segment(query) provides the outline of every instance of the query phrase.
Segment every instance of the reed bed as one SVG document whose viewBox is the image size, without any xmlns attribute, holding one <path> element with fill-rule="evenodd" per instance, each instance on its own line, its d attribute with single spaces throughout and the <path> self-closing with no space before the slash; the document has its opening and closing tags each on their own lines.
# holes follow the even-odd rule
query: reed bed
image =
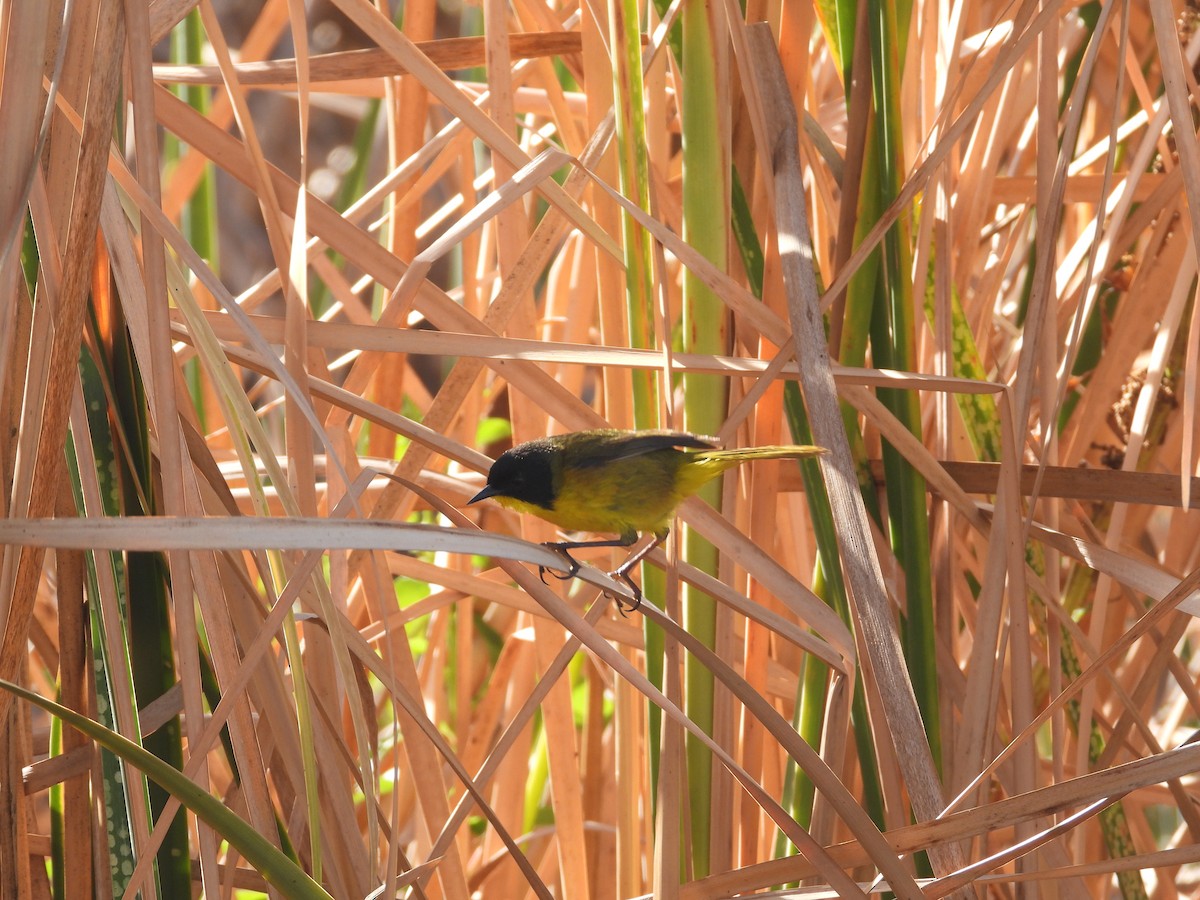
<svg viewBox="0 0 1200 900">
<path fill-rule="evenodd" d="M 0 463 L 6 516 L 0 523 L 0 897 L 114 897 L 717 898 L 739 896 L 1194 897 L 1200 841 L 1197 659 L 1197 283 L 1200 189 L 1194 11 L 1183 3 L 791 0 L 434 2 L 0 1 L 0 279 Z M 539 579 L 553 527 L 470 499 L 499 451 L 534 436 L 599 427 L 688 429 L 733 446 L 820 443 L 821 459 L 748 465 L 684 504 L 671 538 L 639 573 L 643 603 L 605 575 L 625 551 L 590 553 L 577 579 Z"/>
</svg>

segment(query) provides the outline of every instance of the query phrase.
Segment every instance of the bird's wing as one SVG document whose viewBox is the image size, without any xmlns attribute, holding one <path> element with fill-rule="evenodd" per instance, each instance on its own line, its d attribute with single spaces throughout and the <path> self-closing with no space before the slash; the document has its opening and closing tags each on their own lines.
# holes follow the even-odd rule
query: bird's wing
<svg viewBox="0 0 1200 900">
<path fill-rule="evenodd" d="M 704 437 L 682 432 L 654 431 L 620 433 L 604 441 L 601 446 L 596 446 L 593 452 L 584 452 L 576 461 L 581 467 L 596 466 L 608 462 L 635 457 L 661 450 L 682 447 L 701 449 L 711 449 L 717 446 L 715 438 Z"/>
</svg>

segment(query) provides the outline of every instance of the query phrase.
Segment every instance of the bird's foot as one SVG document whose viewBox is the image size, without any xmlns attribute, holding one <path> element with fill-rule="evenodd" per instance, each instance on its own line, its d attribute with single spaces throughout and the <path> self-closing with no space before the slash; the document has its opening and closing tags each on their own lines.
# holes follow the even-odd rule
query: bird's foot
<svg viewBox="0 0 1200 900">
<path fill-rule="evenodd" d="M 629 587 L 634 598 L 632 603 L 627 606 L 627 601 L 621 595 L 605 593 L 614 600 L 621 615 L 626 618 L 629 613 L 636 612 L 640 607 L 643 597 L 640 587 L 630 578 L 627 569 L 623 566 L 607 574 L 616 581 L 622 582 Z"/>
<path fill-rule="evenodd" d="M 629 575 L 630 565 L 624 564 L 615 570 L 609 573 L 609 577 L 628 586 L 633 596 L 632 604 L 622 596 L 606 592 L 616 603 L 619 612 L 624 616 L 639 609 L 643 596 L 640 588 Z M 546 573 L 559 580 L 569 580 L 577 575 L 581 568 L 581 563 L 571 555 L 567 546 L 560 542 L 547 542 L 542 545 L 555 551 L 563 557 L 567 567 L 560 572 L 545 566 L 538 566 L 539 576 L 544 584 L 548 584 L 545 578 Z"/>
<path fill-rule="evenodd" d="M 538 566 L 539 576 L 544 584 L 548 584 L 545 579 L 545 574 L 548 570 L 554 578 L 564 581 L 569 580 L 577 575 L 581 567 L 581 563 L 575 559 L 561 543 L 547 542 L 542 545 L 561 554 L 567 563 L 567 567 L 563 570 L 561 574 L 545 566 Z"/>
</svg>

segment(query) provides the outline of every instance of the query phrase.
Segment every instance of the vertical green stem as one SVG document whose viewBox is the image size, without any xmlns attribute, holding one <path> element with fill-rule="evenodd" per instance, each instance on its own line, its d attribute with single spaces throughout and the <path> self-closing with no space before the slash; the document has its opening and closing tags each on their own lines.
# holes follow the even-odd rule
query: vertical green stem
<svg viewBox="0 0 1200 900">
<path fill-rule="evenodd" d="M 891 541 L 905 573 L 907 608 L 903 633 L 906 659 L 934 758 L 940 766 L 941 749 L 936 662 L 936 641 L 932 599 L 931 549 L 924 477 L 893 448 L 885 443 L 883 455 L 887 484 Z M 901 123 L 900 77 L 910 4 L 894 0 L 868 0 L 873 92 L 877 124 L 874 133 L 878 148 L 880 205 L 887 208 L 900 193 L 905 170 Z M 903 371 L 916 367 L 915 337 L 916 323 L 911 277 L 911 247 L 906 218 L 902 217 L 885 235 L 881 273 L 884 305 L 877 306 L 874 324 L 872 345 L 877 362 Z M 922 434 L 919 400 L 914 391 L 879 390 L 880 399 L 915 436 Z"/>
<path fill-rule="evenodd" d="M 189 243 L 214 271 L 220 271 L 215 179 L 211 162 L 205 162 L 203 172 L 192 195 L 182 211 L 180 226 Z M 205 36 L 198 9 L 194 9 L 170 33 L 170 54 L 173 62 L 184 64 L 201 64 L 204 60 Z M 184 364 L 185 376 L 200 425 L 204 429 L 205 407 L 201 395 L 201 373 L 198 361 L 190 360 Z M 192 107 L 202 113 L 207 114 L 211 105 L 211 93 L 208 87 L 197 85 L 178 85 L 172 89 Z M 165 155 L 169 160 L 178 156 L 180 148 L 178 139 L 168 130 L 165 134 Z"/>
<path fill-rule="evenodd" d="M 729 232 L 729 161 L 720 124 L 722 118 L 717 90 L 718 70 L 709 5 L 703 0 L 686 0 L 682 14 L 684 79 L 682 121 L 684 238 L 720 269 L 726 269 Z M 722 302 L 697 278 L 687 272 L 684 279 L 683 346 L 688 353 L 721 354 L 728 352 L 726 315 Z M 694 876 L 701 877 L 709 871 L 712 755 L 690 737 L 687 746 Z M 717 376 L 689 375 L 684 380 L 685 426 L 694 433 L 712 433 L 720 428 L 726 413 L 727 384 Z M 689 658 L 685 664 L 686 713 L 709 734 L 713 726 L 713 674 Z M 686 585 L 684 589 L 684 626 L 710 649 L 716 640 L 716 605 L 712 597 Z M 718 563 L 716 550 L 697 533 L 684 529 L 683 552 L 690 563 L 715 575 Z M 721 484 L 717 479 L 699 493 L 712 506 L 720 507 Z"/>
<path fill-rule="evenodd" d="M 644 210 L 650 210 L 649 173 L 646 138 L 644 85 L 642 75 L 641 41 L 637 0 L 611 0 L 609 7 L 610 29 L 613 47 L 623 55 L 614 68 L 614 95 L 617 101 L 616 129 L 621 192 Z M 627 317 L 630 346 L 641 349 L 652 349 L 655 345 L 652 243 L 648 232 L 627 212 L 622 212 L 622 232 L 626 280 Z M 657 428 L 659 413 L 656 372 L 644 369 L 631 371 L 635 428 Z"/>
<path fill-rule="evenodd" d="M 618 162 L 621 192 L 644 210 L 650 210 L 650 169 L 647 149 L 640 18 L 637 0 L 610 0 L 608 7 L 611 43 L 618 57 L 613 67 Z M 652 241 L 649 233 L 627 212 L 623 212 L 621 221 L 626 280 L 626 318 L 630 347 L 653 350 L 658 345 L 655 326 Z M 657 373 L 649 370 L 631 370 L 634 428 L 647 429 L 661 427 Z M 663 685 L 665 645 L 662 629 L 647 618 L 643 620 L 647 677 L 660 689 Z M 654 706 L 649 709 L 648 734 L 652 796 L 657 796 L 661 740 L 661 712 Z M 642 587 L 647 597 L 658 603 L 665 595 L 665 578 L 658 568 L 642 565 Z"/>
</svg>

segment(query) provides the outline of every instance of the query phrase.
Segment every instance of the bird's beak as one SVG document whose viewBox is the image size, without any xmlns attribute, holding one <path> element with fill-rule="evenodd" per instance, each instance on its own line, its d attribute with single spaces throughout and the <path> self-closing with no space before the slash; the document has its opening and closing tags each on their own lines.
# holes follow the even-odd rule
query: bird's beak
<svg viewBox="0 0 1200 900">
<path fill-rule="evenodd" d="M 487 485 L 469 501 L 467 506 L 496 495 L 499 492 L 491 485 Z"/>
</svg>

